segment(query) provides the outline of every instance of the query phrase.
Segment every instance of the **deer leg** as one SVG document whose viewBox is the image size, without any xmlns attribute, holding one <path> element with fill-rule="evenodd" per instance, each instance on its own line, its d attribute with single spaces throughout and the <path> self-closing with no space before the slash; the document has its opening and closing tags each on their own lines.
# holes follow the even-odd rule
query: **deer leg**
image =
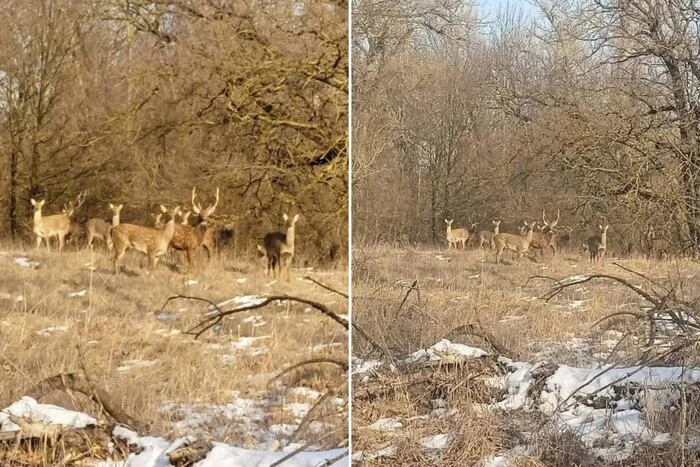
<svg viewBox="0 0 700 467">
<path fill-rule="evenodd" d="M 188 248 L 186 251 L 189 268 L 190 270 L 193 269 L 194 263 L 194 249 Z"/>
<path fill-rule="evenodd" d="M 41 245 L 42 239 L 42 237 L 41 236 L 37 236 L 36 239 L 36 249 L 39 249 Z"/>
</svg>

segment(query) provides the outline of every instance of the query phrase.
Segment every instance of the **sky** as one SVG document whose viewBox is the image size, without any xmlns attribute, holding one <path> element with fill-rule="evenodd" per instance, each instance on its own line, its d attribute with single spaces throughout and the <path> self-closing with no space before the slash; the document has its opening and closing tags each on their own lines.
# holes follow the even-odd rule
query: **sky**
<svg viewBox="0 0 700 467">
<path fill-rule="evenodd" d="M 476 0 L 477 4 L 477 10 L 488 17 L 488 19 L 494 19 L 499 10 L 511 7 L 521 10 L 524 15 L 529 16 L 536 16 L 538 8 L 534 4 L 533 0 Z"/>
</svg>

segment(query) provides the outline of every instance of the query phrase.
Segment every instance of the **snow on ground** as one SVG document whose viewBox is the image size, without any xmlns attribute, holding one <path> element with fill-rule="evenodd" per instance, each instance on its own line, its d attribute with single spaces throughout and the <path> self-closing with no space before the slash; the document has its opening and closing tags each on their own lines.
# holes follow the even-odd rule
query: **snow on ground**
<svg viewBox="0 0 700 467">
<path fill-rule="evenodd" d="M 19 426 L 9 420 L 10 416 L 23 418 L 47 425 L 59 425 L 75 429 L 99 424 L 98 421 L 86 414 L 47 404 L 41 404 L 29 397 L 23 397 L 0 412 L 0 432 L 11 432 L 20 430 Z M 125 440 L 131 445 L 138 447 L 138 453 L 131 453 L 126 461 L 110 460 L 103 461 L 97 465 L 104 466 L 155 467 L 164 467 L 170 465 L 167 454 L 176 449 L 192 443 L 197 439 L 193 437 L 179 438 L 172 442 L 153 436 L 141 436 L 129 429 L 117 425 L 112 432 L 114 436 Z M 213 447 L 204 459 L 195 464 L 199 467 L 210 467 L 226 465 L 249 466 L 267 466 L 280 461 L 291 453 L 243 449 L 214 441 Z M 311 451 L 301 452 L 284 461 L 284 466 L 297 467 L 315 467 L 321 465 L 340 467 L 349 466 L 348 450 L 344 448 L 325 451 Z"/>
<path fill-rule="evenodd" d="M 134 368 L 140 368 L 151 367 L 161 362 L 158 360 L 141 360 L 136 359 L 132 360 L 123 361 L 122 365 L 117 368 L 117 371 L 121 372 L 125 372 Z"/>
<path fill-rule="evenodd" d="M 69 428 L 82 428 L 99 423 L 95 419 L 86 414 L 65 409 L 54 405 L 38 403 L 35 399 L 25 396 L 20 399 L 11 405 L 0 411 L 0 432 L 8 432 L 19 431 L 20 427 L 10 420 L 10 416 L 26 419 L 30 421 L 50 425 L 60 425 Z"/>
<path fill-rule="evenodd" d="M 449 356 L 454 359 L 459 358 L 475 358 L 487 355 L 488 353 L 481 349 L 461 344 L 453 343 L 446 339 L 443 339 L 431 347 L 426 349 L 420 349 L 409 356 L 406 360 L 407 363 L 417 363 L 421 362 L 447 360 Z"/>
<path fill-rule="evenodd" d="M 392 431 L 398 428 L 403 428 L 403 423 L 395 419 L 391 418 L 380 418 L 370 425 L 369 424 L 368 428 L 379 431 Z"/>
<path fill-rule="evenodd" d="M 63 332 L 67 331 L 68 327 L 69 326 L 55 326 L 36 331 L 36 334 L 46 337 L 47 336 L 54 332 Z"/>
<path fill-rule="evenodd" d="M 32 261 L 25 257 L 18 257 L 14 259 L 14 263 L 19 266 L 23 267 L 32 268 L 37 268 L 40 264 L 40 263 L 36 261 Z"/>
<path fill-rule="evenodd" d="M 502 376 L 490 377 L 484 380 L 487 385 L 502 390 L 500 400 L 474 407 L 479 411 L 490 410 L 536 410 L 550 417 L 558 428 L 576 433 L 597 457 L 612 461 L 620 461 L 630 456 L 638 442 L 664 443 L 670 441 L 671 434 L 654 431 L 646 425 L 646 410 L 656 414 L 677 410 L 680 405 L 679 383 L 700 384 L 700 370 L 678 367 L 616 367 L 595 362 L 581 367 L 560 364 L 544 381 L 538 393 L 532 393 L 533 375 L 543 368 L 543 363 L 517 362 L 502 356 L 497 359 L 506 371 Z M 413 364 L 429 361 L 454 361 L 455 357 L 464 358 L 476 358 L 489 354 L 481 349 L 442 340 L 433 346 L 413 353 L 406 359 L 406 363 Z M 353 375 L 363 375 L 365 381 L 381 370 L 383 363 L 375 361 L 364 361 L 353 356 Z M 354 453 L 353 460 L 365 460 L 395 455 L 395 448 L 390 444 L 379 446 L 374 452 Z M 443 449 L 449 445 L 450 435 L 444 434 L 421 439 L 420 444 L 429 449 Z M 379 419 L 368 427 L 375 430 L 395 431 L 402 428 L 402 423 L 394 419 Z M 481 465 L 492 467 L 507 465 L 510 453 L 498 453 L 482 461 Z M 444 416 L 447 408 L 440 407 L 439 400 L 434 400 L 432 416 Z M 613 388 L 631 384 L 639 389 L 628 394 Z M 607 345 L 614 345 L 614 338 L 602 341 Z M 583 342 L 573 342 L 573 346 L 580 350 Z"/>
<path fill-rule="evenodd" d="M 161 410 L 171 421 L 175 436 L 191 435 L 202 436 L 212 436 L 219 439 L 224 439 L 233 435 L 245 436 L 247 448 L 270 450 L 270 446 L 288 448 L 286 439 L 295 431 L 321 394 L 313 389 L 302 387 L 294 387 L 272 396 L 268 393 L 259 393 L 243 398 L 239 391 L 232 391 L 230 403 L 221 404 L 168 402 L 163 405 Z M 328 429 L 324 423 L 314 422 L 310 427 L 311 434 L 320 433 Z M 345 400 L 337 397 L 333 402 L 338 406 L 345 405 Z"/>
<path fill-rule="evenodd" d="M 79 291 L 69 293 L 66 295 L 70 298 L 79 298 L 84 297 L 87 295 L 87 291 L 88 290 L 84 289 Z"/>
</svg>

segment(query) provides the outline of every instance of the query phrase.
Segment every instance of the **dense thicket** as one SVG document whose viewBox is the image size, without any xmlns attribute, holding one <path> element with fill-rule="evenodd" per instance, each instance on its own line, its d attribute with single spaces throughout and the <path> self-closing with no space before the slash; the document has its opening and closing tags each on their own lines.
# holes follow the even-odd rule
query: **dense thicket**
<svg viewBox="0 0 700 467">
<path fill-rule="evenodd" d="M 303 215 L 298 225 L 298 248 L 306 258 L 326 251 L 332 244 L 347 245 L 347 105 L 348 99 L 347 4 L 317 0 L 304 1 L 94 0 L 6 0 L 0 8 L 0 228 L 5 235 L 25 236 L 31 229 L 30 197 L 47 198 L 45 212 L 52 215 L 84 188 L 89 194 L 77 217 L 108 216 L 107 202 L 125 203 L 121 219 L 145 222 L 158 203 L 188 203 L 193 185 L 202 197 L 212 198 L 216 187 L 221 187 L 221 201 L 214 217 L 222 225 L 234 226 L 238 249 L 251 249 L 267 230 L 280 226 L 283 212 Z"/>
<path fill-rule="evenodd" d="M 353 234 L 358 242 L 381 239 L 432 242 L 444 238 L 444 218 L 456 218 L 455 226 L 463 227 L 479 221 L 484 228 L 496 217 L 512 223 L 540 218 L 545 207 L 552 218 L 560 208 L 562 225 L 571 227 L 579 238 L 591 233 L 599 223 L 610 223 L 609 246 L 618 251 L 641 248 L 649 227 L 683 251 L 700 251 L 700 5 L 696 0 L 612 0 L 554 1 L 541 3 L 539 12 L 531 16 L 513 9 L 485 19 L 465 0 L 391 2 L 383 0 L 355 0 L 353 23 Z"/>
</svg>

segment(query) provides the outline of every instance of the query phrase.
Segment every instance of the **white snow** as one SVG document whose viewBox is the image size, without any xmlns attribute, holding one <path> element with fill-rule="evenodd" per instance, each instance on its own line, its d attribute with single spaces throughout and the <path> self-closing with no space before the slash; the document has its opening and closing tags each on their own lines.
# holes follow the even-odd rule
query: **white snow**
<svg viewBox="0 0 700 467">
<path fill-rule="evenodd" d="M 429 449 L 441 450 L 445 448 L 451 439 L 449 434 L 439 434 L 432 436 L 424 437 L 419 441 L 422 446 Z"/>
<path fill-rule="evenodd" d="M 56 327 L 51 327 L 43 329 L 36 331 L 37 334 L 44 337 L 49 335 L 53 332 L 64 332 L 68 330 L 68 326 L 54 326 Z"/>
<path fill-rule="evenodd" d="M 391 418 L 380 418 L 367 427 L 377 431 L 392 431 L 399 428 L 403 428 L 403 423 L 395 419 Z"/>
<path fill-rule="evenodd" d="M 135 359 L 133 360 L 128 360 L 123 362 L 122 365 L 117 368 L 117 371 L 124 372 L 134 368 L 141 368 L 150 367 L 160 363 L 159 360 L 141 360 Z"/>
<path fill-rule="evenodd" d="M 22 267 L 33 268 L 37 268 L 40 264 L 40 263 L 36 261 L 32 261 L 25 257 L 19 257 L 14 259 L 14 263 Z"/>
<path fill-rule="evenodd" d="M 10 415 L 49 425 L 59 425 L 76 429 L 98 424 L 97 420 L 86 414 L 47 404 L 41 404 L 29 397 L 23 397 L 0 412 L 0 431 L 19 431 L 19 426 L 9 420 Z M 176 449 L 196 441 L 194 437 L 178 438 L 173 443 L 159 437 L 149 436 L 140 436 L 133 431 L 117 425 L 113 431 L 113 435 L 141 448 L 138 452 L 130 454 L 126 462 L 107 459 L 98 465 L 114 465 L 134 467 L 164 467 L 170 465 L 167 454 Z M 290 453 L 244 449 L 214 442 L 213 447 L 204 459 L 194 465 L 201 467 L 210 467 L 228 465 L 251 466 L 267 466 L 284 458 Z M 349 466 L 348 449 L 335 449 L 334 450 L 313 452 L 309 451 L 299 453 L 284 462 L 284 466 L 299 467 L 317 467 L 332 459 L 340 458 L 330 465 L 336 467 Z M 279 424 L 273 431 L 289 432 L 290 427 Z"/>
<path fill-rule="evenodd" d="M 0 432 L 9 431 L 17 431 L 21 428 L 11 421 L 10 416 L 27 419 L 33 422 L 42 423 L 48 425 L 59 425 L 70 428 L 84 428 L 88 426 L 98 424 L 98 421 L 86 414 L 69 410 L 50 404 L 41 404 L 31 397 L 24 396 L 13 404 L 0 411 Z"/>
<path fill-rule="evenodd" d="M 454 359 L 459 358 L 477 358 L 489 354 L 482 349 L 460 344 L 453 343 L 446 339 L 443 339 L 431 347 L 426 349 L 420 349 L 409 356 L 406 360 L 407 363 L 415 363 L 419 362 L 444 360 L 450 357 Z"/>
<path fill-rule="evenodd" d="M 67 296 L 70 298 L 76 298 L 83 297 L 87 295 L 87 291 L 86 289 L 75 292 L 69 293 Z"/>
</svg>

